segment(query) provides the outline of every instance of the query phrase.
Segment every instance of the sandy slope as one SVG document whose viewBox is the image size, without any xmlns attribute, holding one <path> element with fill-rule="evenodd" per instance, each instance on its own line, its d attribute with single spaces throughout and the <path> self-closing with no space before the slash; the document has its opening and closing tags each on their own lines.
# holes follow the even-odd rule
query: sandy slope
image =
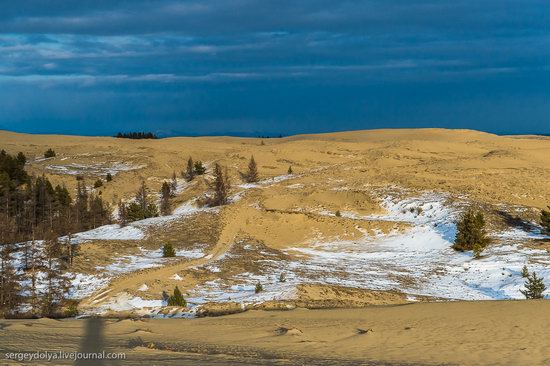
<svg viewBox="0 0 550 366">
<path fill-rule="evenodd" d="M 95 345 L 103 343 L 109 352 L 126 352 L 127 360 L 116 365 L 195 365 L 228 365 L 427 365 L 542 365 L 550 363 L 550 351 L 547 346 L 547 340 L 550 335 L 550 321 L 547 315 L 550 310 L 550 303 L 542 301 L 522 302 L 502 302 L 487 302 L 427 303 L 410 305 L 340 310 L 298 310 L 282 312 L 256 311 L 218 318 L 206 318 L 194 320 L 105 320 L 103 324 L 98 324 L 99 320 L 68 320 L 64 321 L 42 320 L 0 321 L 0 349 L 2 353 L 12 351 L 63 350 L 68 352 L 85 349 L 93 352 Z M 94 342 L 85 341 L 95 330 Z M 84 348 L 83 342 L 91 343 Z M 362 335 L 360 329 L 368 332 Z"/>
<path fill-rule="evenodd" d="M 193 202 L 207 191 L 209 175 L 189 183 L 179 178 L 174 215 L 133 223 L 122 229 L 115 224 L 75 236 L 82 249 L 73 269 L 79 275 L 73 296 L 83 298 L 79 309 L 84 312 L 122 315 L 188 316 L 202 306 L 213 311 L 240 311 L 244 305 L 256 309 L 352 307 L 439 299 L 500 299 L 521 298 L 521 268 L 526 264 L 550 282 L 549 238 L 541 233 L 536 221 L 541 209 L 550 203 L 550 138 L 530 136 L 505 137 L 465 130 L 422 129 L 359 131 L 264 140 L 216 137 L 132 141 L 115 138 L 29 135 L 0 132 L 0 147 L 12 153 L 23 151 L 29 158 L 28 169 L 74 189 L 77 174 L 85 175 L 88 185 L 112 171 L 114 180 L 95 192 L 114 204 L 120 199 L 130 199 L 143 179 L 155 194 L 163 182 L 183 169 L 189 154 L 210 166 L 217 160 L 228 167 L 232 179 L 231 204 L 221 208 L 198 208 Z M 125 349 L 135 358 L 133 364 L 147 364 L 151 358 L 162 359 L 163 364 L 192 364 L 198 361 L 214 364 L 288 364 L 291 358 L 305 364 L 354 364 L 360 361 L 431 364 L 545 364 L 550 356 L 544 347 L 547 335 L 546 302 L 435 303 L 332 311 L 249 312 L 219 319 L 107 321 L 106 333 L 116 349 Z M 84 321 L 40 321 L 0 322 L 0 348 L 26 349 L 30 338 L 44 349 L 53 347 L 77 349 Z M 473 204 L 486 213 L 493 242 L 479 261 L 449 248 L 456 229 L 454 221 L 462 209 Z M 160 292 L 173 289 L 177 284 L 190 304 L 189 309 L 165 309 Z M 244 184 L 239 177 L 252 154 L 256 158 L 262 180 L 256 184 Z M 177 259 L 161 259 L 160 247 L 170 241 L 179 253 Z M 59 153 L 55 159 L 43 160 L 40 155 L 50 146 Z M 265 290 L 255 295 L 255 284 L 261 281 Z M 356 329 L 371 329 L 375 332 L 358 335 Z M 281 326 L 289 329 L 285 335 L 276 334 Z M 291 164 L 295 174 L 285 174 Z M 144 343 L 134 342 L 140 336 Z"/>
</svg>

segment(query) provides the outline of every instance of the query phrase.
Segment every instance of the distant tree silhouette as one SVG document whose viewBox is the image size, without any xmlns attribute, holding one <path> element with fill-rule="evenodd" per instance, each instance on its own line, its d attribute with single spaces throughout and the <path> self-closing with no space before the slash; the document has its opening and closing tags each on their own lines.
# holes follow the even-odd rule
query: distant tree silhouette
<svg viewBox="0 0 550 366">
<path fill-rule="evenodd" d="M 135 139 L 155 139 L 159 138 L 156 135 L 151 132 L 132 132 L 124 133 L 120 132 L 114 137 L 118 138 Z"/>
</svg>

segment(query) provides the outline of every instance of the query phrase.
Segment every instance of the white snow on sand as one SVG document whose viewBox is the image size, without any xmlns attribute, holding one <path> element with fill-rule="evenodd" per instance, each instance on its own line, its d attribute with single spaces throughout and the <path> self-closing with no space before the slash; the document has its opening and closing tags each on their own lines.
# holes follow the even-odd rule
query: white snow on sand
<svg viewBox="0 0 550 366">
<path fill-rule="evenodd" d="M 307 248 L 299 247 L 287 251 L 299 258 L 288 261 L 261 260 L 264 273 L 260 275 L 246 272 L 232 277 L 230 283 L 220 280 L 214 280 L 198 286 L 191 291 L 189 302 L 195 304 L 211 301 L 236 301 L 251 303 L 274 299 L 292 298 L 296 284 L 305 283 L 329 284 L 376 290 L 399 290 L 412 295 L 424 295 L 452 299 L 484 300 L 497 299 L 521 299 L 525 297 L 520 292 L 526 280 L 521 276 L 521 268 L 527 264 L 529 270 L 537 273 L 550 286 L 550 255 L 544 250 L 538 250 L 522 247 L 520 243 L 526 239 L 536 239 L 547 238 L 537 230 L 530 232 L 515 228 L 494 235 L 496 241 L 485 250 L 481 259 L 474 259 L 471 252 L 462 253 L 451 249 L 456 233 L 455 221 L 461 209 L 462 203 L 450 205 L 445 194 L 427 193 L 421 196 L 405 199 L 388 197 L 381 202 L 387 213 L 360 218 L 366 220 L 383 220 L 409 223 L 413 226 L 405 232 L 396 232 L 386 235 L 366 236 L 360 241 L 348 241 L 320 242 Z M 256 295 L 254 290 L 257 282 L 262 284 L 265 290 Z M 286 274 L 286 282 L 280 282 L 278 277 L 282 271 Z"/>
<path fill-rule="evenodd" d="M 71 163 L 64 165 L 49 165 L 45 168 L 53 173 L 67 175 L 81 175 L 86 174 L 102 176 L 109 173 L 113 176 L 121 172 L 136 170 L 144 168 L 144 165 L 135 166 L 121 162 L 115 162 L 111 163 L 103 162 L 102 163 L 86 164 Z"/>
<path fill-rule="evenodd" d="M 141 240 L 146 236 L 141 229 L 130 225 L 122 227 L 116 223 L 112 225 L 105 225 L 89 231 L 76 234 L 72 237 L 71 243 L 76 244 L 91 240 Z"/>
</svg>

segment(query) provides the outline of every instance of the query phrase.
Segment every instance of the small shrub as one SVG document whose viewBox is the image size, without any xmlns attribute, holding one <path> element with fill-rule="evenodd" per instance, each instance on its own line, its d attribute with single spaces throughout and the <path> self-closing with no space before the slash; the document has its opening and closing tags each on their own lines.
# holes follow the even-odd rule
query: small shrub
<svg viewBox="0 0 550 366">
<path fill-rule="evenodd" d="M 94 184 L 94 188 L 97 188 L 95 189 L 102 187 L 103 185 L 103 183 L 101 179 L 98 179 Z"/>
<path fill-rule="evenodd" d="M 524 278 L 528 278 L 530 274 L 529 273 L 528 269 L 526 265 L 524 265 L 522 269 L 522 277 Z"/>
<path fill-rule="evenodd" d="M 106 177 L 106 181 L 109 182 L 111 182 L 113 178 L 111 173 L 107 173 Z"/>
<path fill-rule="evenodd" d="M 527 279 L 524 285 L 526 290 L 519 290 L 527 299 L 541 299 L 544 297 L 543 293 L 546 289 L 545 285 L 542 278 L 537 277 L 536 273 L 534 271 Z"/>
<path fill-rule="evenodd" d="M 338 210 L 335 212 L 335 216 L 337 217 L 341 217 L 341 213 L 340 210 Z"/>
<path fill-rule="evenodd" d="M 47 158 L 52 158 L 56 157 L 56 153 L 53 149 L 49 148 L 44 154 L 44 157 Z"/>
<path fill-rule="evenodd" d="M 263 287 L 261 283 L 259 282 L 258 282 L 255 287 L 255 293 L 257 294 L 263 291 Z"/>
<path fill-rule="evenodd" d="M 284 272 L 282 272 L 279 277 L 279 282 L 283 283 L 286 282 L 286 276 Z"/>
<path fill-rule="evenodd" d="M 287 173 L 288 175 L 292 175 L 293 173 L 292 166 L 289 166 Z"/>
<path fill-rule="evenodd" d="M 79 181 L 83 181 L 84 179 L 85 178 L 81 175 L 76 175 L 76 180 Z"/>
<path fill-rule="evenodd" d="M 74 302 L 72 302 L 66 307 L 64 315 L 67 317 L 75 317 L 79 314 L 78 307 L 78 303 Z"/>
<path fill-rule="evenodd" d="M 168 300 L 167 302 L 168 306 L 172 306 L 185 307 L 187 306 L 186 300 L 184 299 L 182 294 L 177 285 L 174 290 L 173 295 L 169 296 Z"/>
<path fill-rule="evenodd" d="M 196 161 L 194 164 L 194 173 L 197 175 L 203 175 L 206 173 L 206 169 L 203 165 L 201 161 Z"/>
<path fill-rule="evenodd" d="M 176 253 L 171 243 L 165 243 L 163 247 L 163 256 L 164 258 L 175 257 L 176 255 Z"/>
</svg>

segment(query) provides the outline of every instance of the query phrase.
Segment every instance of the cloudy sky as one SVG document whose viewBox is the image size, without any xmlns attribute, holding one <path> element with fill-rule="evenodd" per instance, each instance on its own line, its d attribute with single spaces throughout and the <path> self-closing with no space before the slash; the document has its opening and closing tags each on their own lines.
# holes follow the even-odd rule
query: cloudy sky
<svg viewBox="0 0 550 366">
<path fill-rule="evenodd" d="M 282 134 L 393 127 L 433 127 L 470 128 L 500 133 L 550 133 L 550 5 L 547 0 L 273 0 L 212 0 L 208 1 L 144 0 L 0 0 L 0 128 L 19 131 L 82 134 L 112 134 L 118 131 L 149 130 L 165 135 L 210 134 Z"/>
</svg>

